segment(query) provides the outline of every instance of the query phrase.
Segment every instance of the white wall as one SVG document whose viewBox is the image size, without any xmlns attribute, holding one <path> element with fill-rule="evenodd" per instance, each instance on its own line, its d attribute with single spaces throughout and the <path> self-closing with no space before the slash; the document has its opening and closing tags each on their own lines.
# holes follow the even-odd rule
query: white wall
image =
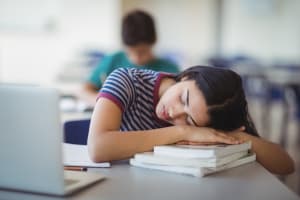
<svg viewBox="0 0 300 200">
<path fill-rule="evenodd" d="M 152 13 L 156 21 L 159 39 L 157 45 L 158 52 L 168 50 L 183 52 L 186 57 L 182 67 L 198 64 L 203 64 L 206 58 L 215 54 L 216 38 L 215 20 L 217 0 L 128 0 L 26 0 L 26 5 L 18 0 L 0 0 L 0 43 L 0 81 L 46 83 L 53 81 L 60 70 L 64 66 L 82 50 L 90 48 L 96 48 L 110 51 L 121 48 L 120 35 L 120 21 L 123 14 L 135 8 L 141 8 Z M 222 54 L 227 55 L 233 55 L 237 53 L 244 53 L 265 60 L 282 59 L 299 61 L 300 57 L 300 5 L 300 0 L 223 0 L 224 10 L 222 40 Z M 32 30 L 1 29 L 1 19 L 9 16 L 10 11 L 3 12 L 3 6 L 15 8 L 14 13 L 21 13 L 26 25 L 29 19 L 37 25 L 37 30 L 31 27 Z M 45 11 L 49 14 L 56 26 L 49 32 L 42 30 L 43 21 L 33 20 L 37 14 L 43 18 L 47 18 L 47 15 L 42 15 Z M 13 16 L 12 21 L 18 22 L 18 16 Z M 28 9 L 33 16 L 27 18 Z M 25 11 L 21 12 L 25 5 L 34 7 L 26 7 Z M 50 6 L 49 10 L 42 10 Z"/>
<path fill-rule="evenodd" d="M 237 53 L 244 53 L 261 59 L 266 61 L 279 60 L 300 61 L 300 25 L 299 21 L 300 17 L 300 0 L 226 0 L 224 4 L 224 16 L 223 20 L 224 24 L 222 51 L 224 55 L 233 55 Z"/>
<path fill-rule="evenodd" d="M 63 0 L 55 2 L 59 5 L 54 6 L 58 11 L 56 16 L 57 25 L 54 30 L 49 32 L 41 30 L 37 30 L 30 31 L 26 30 L 22 31 L 18 30 L 6 30 L 0 29 L 0 80 L 8 82 L 48 83 L 54 80 L 58 72 L 69 59 L 76 56 L 76 54 L 84 48 L 93 47 L 106 50 L 116 49 L 120 47 L 119 34 L 118 30 L 119 24 L 119 0 Z M 34 1 L 41 4 L 51 0 Z M 0 0 L 0 5 L 9 2 L 6 0 Z M 15 1 L 11 1 L 16 6 L 20 5 Z M 35 5 L 35 9 L 40 6 Z M 35 12 L 34 9 L 30 12 Z"/>
</svg>

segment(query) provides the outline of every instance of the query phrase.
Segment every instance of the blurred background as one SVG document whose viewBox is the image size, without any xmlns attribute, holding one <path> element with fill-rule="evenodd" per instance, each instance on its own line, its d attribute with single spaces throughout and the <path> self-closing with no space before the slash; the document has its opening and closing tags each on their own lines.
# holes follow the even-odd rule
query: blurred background
<svg viewBox="0 0 300 200">
<path fill-rule="evenodd" d="M 16 0 L 0 0 L 0 82 L 7 82 L 46 85 L 59 88 L 62 95 L 61 109 L 64 114 L 63 118 L 89 117 L 91 113 L 84 103 L 79 101 L 75 98 L 77 90 L 100 61 L 103 56 L 122 48 L 120 33 L 122 16 L 131 10 L 139 8 L 149 12 L 155 18 L 158 35 L 158 41 L 155 47 L 156 54 L 177 63 L 182 69 L 194 65 L 211 65 L 219 67 L 231 68 L 239 73 L 243 78 L 245 89 L 249 103 L 249 109 L 261 136 L 280 144 L 287 150 L 296 162 L 297 169 L 294 174 L 278 178 L 294 191 L 300 193 L 300 94 L 300 0 L 173 0 L 28 0 L 24 1 Z"/>
</svg>

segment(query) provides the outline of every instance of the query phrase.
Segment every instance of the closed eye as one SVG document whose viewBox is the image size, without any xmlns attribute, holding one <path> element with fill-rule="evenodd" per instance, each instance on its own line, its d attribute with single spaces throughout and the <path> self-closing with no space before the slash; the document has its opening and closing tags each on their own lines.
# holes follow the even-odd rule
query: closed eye
<svg viewBox="0 0 300 200">
<path fill-rule="evenodd" d="M 186 105 L 189 106 L 189 90 L 187 90 L 186 95 Z"/>
<path fill-rule="evenodd" d="M 197 126 L 197 124 L 193 118 L 191 117 L 193 116 L 187 115 L 186 119 L 187 123 L 192 125 Z M 187 107 L 189 107 L 189 90 L 187 90 L 186 95 L 186 101 L 185 102 Z"/>
</svg>

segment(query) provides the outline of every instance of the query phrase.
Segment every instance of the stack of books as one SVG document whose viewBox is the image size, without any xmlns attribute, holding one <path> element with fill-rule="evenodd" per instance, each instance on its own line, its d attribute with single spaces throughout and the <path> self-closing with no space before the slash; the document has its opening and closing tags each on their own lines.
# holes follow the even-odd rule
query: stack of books
<svg viewBox="0 0 300 200">
<path fill-rule="evenodd" d="M 222 144 L 218 145 L 171 145 L 155 146 L 153 152 L 138 153 L 130 160 L 130 164 L 134 166 L 139 167 L 170 172 L 178 173 L 200 177 L 227 169 L 235 167 L 251 162 L 255 161 L 256 157 L 254 153 L 250 152 L 251 146 L 251 142 L 241 143 L 243 144 L 231 145 Z"/>
</svg>

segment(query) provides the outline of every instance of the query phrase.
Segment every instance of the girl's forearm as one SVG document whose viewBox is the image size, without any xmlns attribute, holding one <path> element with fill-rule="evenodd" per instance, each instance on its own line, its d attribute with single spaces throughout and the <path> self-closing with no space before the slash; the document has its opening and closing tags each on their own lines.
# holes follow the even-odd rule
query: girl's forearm
<svg viewBox="0 0 300 200">
<path fill-rule="evenodd" d="M 252 143 L 252 148 L 253 152 L 255 152 L 257 157 L 257 161 L 269 171 L 272 173 L 281 175 L 293 173 L 294 171 L 294 163 L 293 161 L 286 151 L 277 144 L 270 142 L 267 141 L 261 138 L 253 136 L 243 132 L 239 132 L 234 135 L 234 136 L 246 141 L 251 141 Z"/>
<path fill-rule="evenodd" d="M 89 133 L 88 144 L 89 154 L 93 161 L 98 162 L 110 161 L 115 160 L 126 159 L 133 156 L 136 153 L 148 151 L 151 151 L 155 145 L 159 145 L 170 144 L 175 143 L 179 141 L 184 140 L 184 130 L 180 127 L 174 126 L 169 127 L 144 131 L 133 131 L 127 132 L 113 131 L 109 131 L 104 133 L 98 134 Z"/>
</svg>

